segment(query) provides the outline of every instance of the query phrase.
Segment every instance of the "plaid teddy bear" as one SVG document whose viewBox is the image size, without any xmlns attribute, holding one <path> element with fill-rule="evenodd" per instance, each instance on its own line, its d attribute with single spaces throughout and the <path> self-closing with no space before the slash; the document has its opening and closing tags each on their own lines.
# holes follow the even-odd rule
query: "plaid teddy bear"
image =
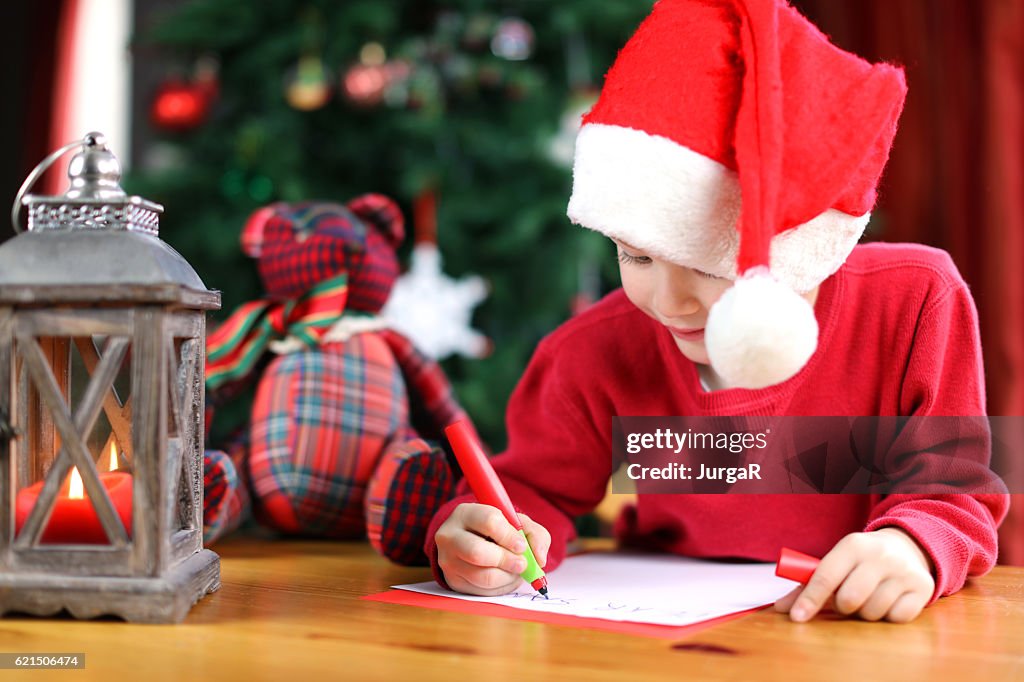
<svg viewBox="0 0 1024 682">
<path fill-rule="evenodd" d="M 425 563 L 422 547 L 427 524 L 438 507 L 453 496 L 454 482 L 446 452 L 427 441 L 443 442 L 443 426 L 466 417 L 440 367 L 377 317 L 399 273 L 395 250 L 404 237 L 403 216 L 393 200 L 371 193 L 342 204 L 320 202 L 278 203 L 260 209 L 248 219 L 241 238 L 243 253 L 255 259 L 268 297 L 242 305 L 208 337 L 206 381 L 212 411 L 255 383 L 255 397 L 248 425 L 225 448 L 206 451 L 205 536 L 209 542 L 237 527 L 252 512 L 261 524 L 287 534 L 339 538 L 369 537 L 377 551 L 399 563 Z"/>
</svg>

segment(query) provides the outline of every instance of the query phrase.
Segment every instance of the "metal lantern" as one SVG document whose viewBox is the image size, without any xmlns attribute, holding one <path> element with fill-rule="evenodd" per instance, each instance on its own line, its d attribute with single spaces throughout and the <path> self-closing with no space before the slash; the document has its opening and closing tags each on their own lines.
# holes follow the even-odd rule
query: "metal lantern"
<svg viewBox="0 0 1024 682">
<path fill-rule="evenodd" d="M 101 134 L 93 133 L 51 154 L 26 178 L 11 212 L 17 236 L 0 246 L 0 611 L 52 615 L 64 609 L 79 619 L 111 614 L 136 622 L 178 622 L 197 600 L 220 586 L 219 557 L 202 545 L 205 326 L 205 311 L 220 308 L 220 293 L 208 290 L 187 261 L 158 237 L 159 205 L 126 194 L 120 187 L 120 166 Z M 80 146 L 69 167 L 70 189 L 61 197 L 25 195 L 39 175 L 60 156 Z M 27 233 L 17 223 L 23 205 L 29 214 Z"/>
</svg>

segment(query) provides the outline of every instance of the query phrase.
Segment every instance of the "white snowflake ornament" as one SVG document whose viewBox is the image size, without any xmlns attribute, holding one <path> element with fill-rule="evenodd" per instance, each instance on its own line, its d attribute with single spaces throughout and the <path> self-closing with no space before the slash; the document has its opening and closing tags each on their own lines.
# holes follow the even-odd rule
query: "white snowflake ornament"
<svg viewBox="0 0 1024 682">
<path fill-rule="evenodd" d="M 441 255 L 435 243 L 421 242 L 414 247 L 408 272 L 398 279 L 381 314 L 394 329 L 407 336 L 422 352 L 435 359 L 439 360 L 456 353 L 473 358 L 483 357 L 489 352 L 490 344 L 485 336 L 471 328 L 472 311 L 487 297 L 487 286 L 483 278 L 475 275 L 456 280 L 445 275 L 441 269 Z"/>
</svg>

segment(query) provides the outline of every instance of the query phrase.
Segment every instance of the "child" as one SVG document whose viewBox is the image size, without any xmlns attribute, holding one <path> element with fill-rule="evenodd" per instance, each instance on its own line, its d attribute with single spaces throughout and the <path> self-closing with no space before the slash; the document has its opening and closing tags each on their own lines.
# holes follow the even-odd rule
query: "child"
<svg viewBox="0 0 1024 682">
<path fill-rule="evenodd" d="M 605 493 L 610 467 L 612 417 L 620 415 L 879 415 L 984 415 L 985 403 L 976 313 L 968 289 L 946 253 L 922 246 L 878 244 L 855 246 L 867 223 L 906 91 L 901 69 L 871 64 L 838 49 L 782 0 L 661 0 L 620 54 L 578 137 L 569 214 L 573 221 L 608 235 L 618 248 L 622 287 L 542 341 L 508 406 L 509 449 L 493 463 L 519 510 L 538 560 L 550 570 L 561 561 L 573 532 L 572 517 L 593 510 Z M 775 561 L 783 544 L 824 557 L 810 583 L 776 602 L 795 621 L 808 621 L 832 598 L 837 611 L 871 620 L 910 621 L 928 604 L 990 569 L 996 558 L 996 527 L 1007 511 L 1006 495 L 641 495 L 620 519 L 616 532 L 624 541 L 682 555 Z M 433 519 L 425 548 L 439 582 L 459 591 L 487 596 L 512 591 L 525 564 L 522 540 L 498 511 L 463 496 L 442 507 Z"/>
</svg>

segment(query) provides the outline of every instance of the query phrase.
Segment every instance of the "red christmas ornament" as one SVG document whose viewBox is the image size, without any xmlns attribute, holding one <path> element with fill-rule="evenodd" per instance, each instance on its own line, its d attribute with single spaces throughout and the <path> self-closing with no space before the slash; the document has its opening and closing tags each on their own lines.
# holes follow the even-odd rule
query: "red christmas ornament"
<svg viewBox="0 0 1024 682">
<path fill-rule="evenodd" d="M 211 98 L 217 89 L 206 83 L 190 84 L 179 81 L 171 81 L 160 87 L 153 101 L 151 112 L 151 119 L 154 125 L 163 129 L 181 131 L 195 128 L 204 121 L 209 111 Z"/>
<path fill-rule="evenodd" d="M 360 106 L 373 106 L 381 102 L 389 82 L 389 74 L 385 65 L 375 65 L 355 64 L 348 69 L 344 76 L 342 85 L 346 96 L 353 103 Z"/>
</svg>

